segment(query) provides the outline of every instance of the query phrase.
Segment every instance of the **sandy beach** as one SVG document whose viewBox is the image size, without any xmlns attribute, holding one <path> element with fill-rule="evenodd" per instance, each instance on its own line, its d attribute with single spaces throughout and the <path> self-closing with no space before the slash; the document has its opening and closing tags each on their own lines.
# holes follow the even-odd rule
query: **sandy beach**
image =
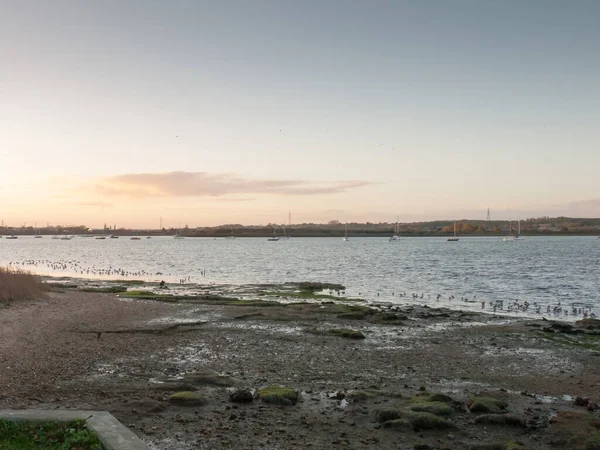
<svg viewBox="0 0 600 450">
<path fill-rule="evenodd" d="M 0 408 L 77 409 L 108 410 L 154 449 L 234 448 L 239 449 L 337 448 L 418 449 L 487 449 L 518 448 L 541 449 L 594 449 L 587 442 L 600 425 L 600 416 L 593 403 L 600 401 L 600 327 L 595 321 L 565 326 L 545 320 L 527 320 L 423 307 L 392 307 L 368 308 L 359 304 L 324 302 L 280 304 L 224 301 L 206 296 L 175 301 L 123 298 L 117 294 L 86 292 L 71 288 L 54 288 L 47 298 L 0 307 Z M 231 393 L 246 389 L 256 396 L 258 389 L 274 385 L 290 387 L 299 394 L 295 404 L 272 404 L 255 397 L 251 403 L 231 402 Z M 183 405 L 170 400 L 172 393 L 192 390 L 202 399 L 194 405 Z M 338 332 L 351 329 L 359 334 Z"/>
</svg>

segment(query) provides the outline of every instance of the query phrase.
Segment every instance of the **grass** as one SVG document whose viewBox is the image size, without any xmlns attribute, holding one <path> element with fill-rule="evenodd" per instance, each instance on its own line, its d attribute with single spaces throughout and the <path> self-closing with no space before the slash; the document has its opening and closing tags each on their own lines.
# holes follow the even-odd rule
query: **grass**
<svg viewBox="0 0 600 450">
<path fill-rule="evenodd" d="M 30 300 L 41 297 L 45 294 L 47 290 L 45 285 L 41 281 L 39 277 L 29 272 L 4 267 L 0 267 L 0 303 L 8 303 L 12 301 Z"/>
<path fill-rule="evenodd" d="M 48 422 L 42 423 L 16 422 L 0 420 L 0 450 L 104 450 L 103 446 L 96 435 L 86 427 L 84 419 L 68 422 Z"/>
</svg>

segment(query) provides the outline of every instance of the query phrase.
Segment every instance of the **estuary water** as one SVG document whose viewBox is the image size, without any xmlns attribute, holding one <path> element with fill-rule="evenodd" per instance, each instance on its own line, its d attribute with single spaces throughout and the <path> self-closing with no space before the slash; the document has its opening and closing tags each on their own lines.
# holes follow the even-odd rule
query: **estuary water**
<svg viewBox="0 0 600 450">
<path fill-rule="evenodd" d="M 52 239 L 47 235 L 42 239 L 21 236 L 15 240 L 0 239 L 0 265 L 10 264 L 44 275 L 115 279 L 139 278 L 149 281 L 176 281 L 185 278 L 194 283 L 237 284 L 278 283 L 294 281 L 315 281 L 339 283 L 347 287 L 346 296 L 362 298 L 372 302 L 415 303 L 523 315 L 553 315 L 572 320 L 586 313 L 600 314 L 600 239 L 593 237 L 525 237 L 521 240 L 505 242 L 499 237 L 462 237 L 459 242 L 448 242 L 443 238 L 402 238 L 397 242 L 389 242 L 387 238 L 352 238 L 344 243 L 341 238 L 294 238 L 271 242 L 264 238 L 219 239 L 156 237 L 131 241 L 128 237 L 101 240 L 77 237 L 68 241 Z"/>
</svg>

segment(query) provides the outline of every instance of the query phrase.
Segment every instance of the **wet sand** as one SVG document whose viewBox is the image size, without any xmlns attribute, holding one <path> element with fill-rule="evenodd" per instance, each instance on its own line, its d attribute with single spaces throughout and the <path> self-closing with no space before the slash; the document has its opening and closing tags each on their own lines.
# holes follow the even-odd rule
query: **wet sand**
<svg viewBox="0 0 600 450">
<path fill-rule="evenodd" d="M 508 441 L 518 441 L 532 449 L 583 448 L 600 414 L 574 404 L 574 397 L 589 397 L 592 402 L 600 402 L 600 340 L 596 330 L 583 330 L 587 335 L 545 331 L 550 323 L 419 307 L 397 307 L 366 314 L 361 306 L 344 306 L 330 302 L 273 306 L 241 304 L 219 304 L 213 300 L 168 302 L 119 298 L 116 294 L 89 293 L 70 289 L 55 289 L 47 299 L 15 304 L 0 309 L 0 408 L 47 408 L 108 410 L 154 449 L 234 448 L 238 449 L 337 448 L 411 449 L 415 448 L 482 449 L 502 448 Z M 451 429 L 429 429 L 420 425 L 396 430 L 376 421 L 382 409 L 404 413 L 414 407 L 414 397 L 424 391 L 449 395 Z M 252 391 L 270 385 L 289 386 L 300 393 L 296 405 L 270 405 L 256 399 L 248 405 L 229 402 L 230 392 L 243 387 Z M 475 394 L 507 401 L 506 412 L 517 418 L 517 425 L 477 423 L 466 406 Z M 179 406 L 168 401 L 171 393 L 193 389 L 207 400 L 202 406 Z M 362 331 L 365 339 L 350 339 L 329 334 L 331 328 Z"/>
</svg>

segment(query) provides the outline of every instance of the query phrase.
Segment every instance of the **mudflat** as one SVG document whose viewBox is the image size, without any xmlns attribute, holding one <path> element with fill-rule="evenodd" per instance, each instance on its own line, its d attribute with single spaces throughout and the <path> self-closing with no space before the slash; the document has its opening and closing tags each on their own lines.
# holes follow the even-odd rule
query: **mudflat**
<svg viewBox="0 0 600 450">
<path fill-rule="evenodd" d="M 596 403 L 600 401 L 600 324 L 593 319 L 568 325 L 545 320 L 526 320 L 416 306 L 367 306 L 358 302 L 300 301 L 284 304 L 262 301 L 234 301 L 216 296 L 145 299 L 59 288 L 43 299 L 0 307 L 0 408 L 75 409 L 108 410 L 154 449 L 234 448 L 239 449 L 337 448 L 418 449 L 599 449 L 600 415 Z"/>
</svg>

